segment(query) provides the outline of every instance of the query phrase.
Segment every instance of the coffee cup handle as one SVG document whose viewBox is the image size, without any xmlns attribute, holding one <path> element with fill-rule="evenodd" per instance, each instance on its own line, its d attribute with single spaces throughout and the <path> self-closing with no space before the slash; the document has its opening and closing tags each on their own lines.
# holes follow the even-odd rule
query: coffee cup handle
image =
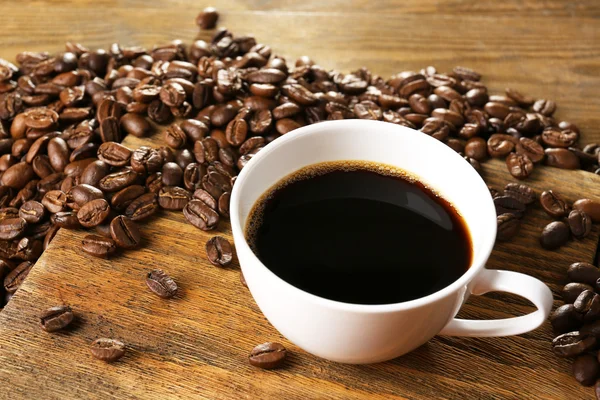
<svg viewBox="0 0 600 400">
<path fill-rule="evenodd" d="M 472 295 L 480 295 L 494 291 L 505 292 L 515 294 L 529 300 L 536 306 L 537 310 L 527 315 L 511 318 L 491 320 L 470 320 L 453 318 L 438 334 L 452 336 L 485 337 L 509 336 L 517 335 L 531 331 L 537 328 L 547 319 L 553 304 L 553 297 L 551 291 L 544 283 L 537 279 L 527 275 L 511 271 L 483 269 L 476 278 L 471 290 Z"/>
</svg>

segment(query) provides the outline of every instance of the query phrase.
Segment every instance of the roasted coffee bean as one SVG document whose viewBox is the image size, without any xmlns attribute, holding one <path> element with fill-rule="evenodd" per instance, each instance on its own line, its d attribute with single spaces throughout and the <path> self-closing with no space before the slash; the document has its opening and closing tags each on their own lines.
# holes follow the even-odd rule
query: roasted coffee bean
<svg viewBox="0 0 600 400">
<path fill-rule="evenodd" d="M 465 156 L 473 158 L 478 161 L 484 161 L 487 157 L 487 145 L 486 141 L 482 138 L 476 137 L 477 138 L 472 138 L 467 141 L 464 152 Z"/>
<path fill-rule="evenodd" d="M 300 127 L 301 125 L 296 121 L 292 119 L 288 118 L 284 118 L 276 121 L 276 128 L 277 132 L 281 135 L 283 135 L 287 133 Z"/>
<path fill-rule="evenodd" d="M 111 210 L 108 202 L 104 199 L 96 199 L 87 203 L 81 207 L 77 214 L 77 218 L 82 226 L 88 228 L 94 227 L 102 223 L 109 215 Z"/>
<path fill-rule="evenodd" d="M 35 129 L 50 130 L 54 129 L 58 124 L 58 114 L 54 111 L 50 109 L 42 107 L 35 108 L 31 108 L 25 111 L 24 114 L 25 118 L 24 122 L 27 127 L 31 129 Z"/>
<path fill-rule="evenodd" d="M 128 249 L 136 247 L 139 243 L 141 239 L 141 235 L 137 226 L 130 218 L 120 215 L 113 219 L 110 224 L 110 231 L 112 239 L 116 242 L 117 246 Z"/>
<path fill-rule="evenodd" d="M 194 156 L 196 161 L 200 164 L 208 164 L 212 163 L 218 159 L 219 155 L 219 147 L 216 141 L 213 138 L 209 137 L 196 142 L 194 146 Z"/>
<path fill-rule="evenodd" d="M 572 152 L 566 149 L 562 148 L 546 148 L 545 151 L 546 161 L 546 165 L 564 169 L 579 169 L 581 164 L 579 158 Z"/>
<path fill-rule="evenodd" d="M 529 157 L 533 163 L 537 163 L 542 161 L 545 157 L 545 153 L 543 147 L 535 141 L 529 138 L 525 137 L 521 137 L 518 142 L 516 146 L 516 150 L 517 154 L 523 155 Z"/>
<path fill-rule="evenodd" d="M 135 183 L 138 178 L 137 173 L 131 169 L 126 168 L 120 171 L 107 175 L 99 181 L 98 185 L 103 191 L 108 192 L 115 192 L 120 190 Z"/>
<path fill-rule="evenodd" d="M 47 192 L 44 196 L 41 201 L 42 205 L 51 213 L 57 213 L 64 210 L 67 204 L 68 198 L 67 200 L 67 195 L 63 192 L 59 190 L 52 190 Z"/>
<path fill-rule="evenodd" d="M 18 242 L 15 253 L 11 258 L 26 261 L 35 261 L 41 254 L 43 250 L 43 245 L 41 241 L 33 238 L 24 237 Z"/>
<path fill-rule="evenodd" d="M 273 109 L 272 112 L 273 116 L 276 120 L 293 117 L 300 113 L 303 110 L 296 104 L 291 102 L 287 102 L 280 105 Z"/>
<path fill-rule="evenodd" d="M 588 354 L 582 354 L 577 357 L 574 361 L 572 367 L 573 375 L 577 381 L 581 384 L 585 386 L 589 386 L 593 385 L 596 381 L 600 373 L 600 364 L 594 355 Z"/>
<path fill-rule="evenodd" d="M 555 218 L 561 218 L 566 216 L 569 212 L 569 207 L 567 203 L 558 193 L 552 190 L 548 190 L 543 192 L 540 196 L 540 203 L 542 207 L 547 214 Z"/>
<path fill-rule="evenodd" d="M 530 175 L 533 170 L 533 162 L 527 155 L 514 153 L 510 153 L 506 159 L 506 164 L 510 173 L 514 177 L 518 179 L 525 179 Z"/>
<path fill-rule="evenodd" d="M 195 163 L 188 164 L 183 173 L 183 180 L 185 188 L 191 191 L 195 190 L 201 183 L 202 179 L 206 173 L 206 167 L 203 165 Z"/>
<path fill-rule="evenodd" d="M 98 199 L 102 199 L 104 196 L 102 191 L 93 186 L 86 184 L 83 184 L 72 187 L 71 189 L 67 194 L 67 205 L 73 209 L 78 209 L 85 204 L 93 200 Z"/>
<path fill-rule="evenodd" d="M 599 318 L 600 316 L 600 295 L 598 295 L 592 291 L 586 290 L 581 293 L 577 298 L 573 304 L 576 311 L 582 315 L 584 323 L 591 322 Z"/>
<path fill-rule="evenodd" d="M 578 330 L 583 323 L 583 317 L 580 313 L 576 311 L 573 304 L 564 304 L 556 309 L 550 316 L 550 321 L 552 325 L 555 334 L 561 334 Z"/>
<path fill-rule="evenodd" d="M 84 168 L 80 176 L 79 182 L 82 184 L 87 184 L 93 186 L 97 186 L 102 178 L 104 178 L 110 171 L 110 166 L 104 162 L 99 160 L 97 160 L 92 162 Z"/>
<path fill-rule="evenodd" d="M 82 241 L 82 250 L 88 254 L 96 257 L 103 258 L 107 258 L 111 255 L 116 252 L 116 245 L 115 241 L 110 238 L 104 236 L 94 235 L 86 235 Z"/>
<path fill-rule="evenodd" d="M 533 110 L 536 112 L 548 117 L 552 116 L 556 108 L 556 104 L 553 101 L 549 100 L 541 99 L 536 101 L 533 105 Z"/>
<path fill-rule="evenodd" d="M 158 194 L 158 203 L 162 208 L 170 210 L 182 210 L 191 198 L 191 194 L 186 190 L 180 187 L 174 186 L 168 186 L 161 188 Z"/>
<path fill-rule="evenodd" d="M 4 288 L 6 292 L 11 293 L 15 293 L 24 281 L 29 273 L 33 265 L 33 263 L 29 261 L 25 261 L 21 263 L 7 275 L 4 279 Z"/>
<path fill-rule="evenodd" d="M 104 162 L 112 166 L 122 167 L 130 163 L 132 151 L 126 147 L 118 143 L 112 142 L 106 142 L 99 146 L 97 153 L 99 160 Z"/>
<path fill-rule="evenodd" d="M 162 270 L 156 269 L 149 272 L 146 276 L 146 283 L 148 287 L 153 293 L 162 298 L 168 299 L 174 297 L 178 291 L 178 287 L 174 280 Z"/>
<path fill-rule="evenodd" d="M 152 101 L 148 107 L 148 117 L 153 121 L 159 124 L 165 124 L 169 122 L 173 117 L 173 115 L 169 107 L 170 106 L 165 105 L 161 100 L 157 99 Z"/>
<path fill-rule="evenodd" d="M 22 218 L 18 217 L 13 217 L 9 218 L 5 218 L 0 221 L 0 240 L 10 240 L 18 238 L 22 236 L 25 232 L 27 225 L 26 221 Z"/>
<path fill-rule="evenodd" d="M 183 171 L 181 167 L 177 164 L 173 162 L 168 162 L 163 165 L 162 170 L 162 181 L 165 186 L 176 186 L 181 184 L 183 176 Z"/>
<path fill-rule="evenodd" d="M 251 352 L 249 356 L 249 363 L 253 366 L 265 369 L 273 369 L 281 367 L 284 362 L 287 355 L 287 352 L 284 346 L 278 343 L 268 342 L 256 346 Z"/>
<path fill-rule="evenodd" d="M 577 262 L 570 265 L 568 269 L 568 276 L 570 281 L 575 282 L 583 283 L 594 286 L 600 277 L 600 272 L 598 268 L 593 265 L 589 263 L 583 262 Z"/>
<path fill-rule="evenodd" d="M 564 222 L 560 221 L 554 221 L 545 226 L 540 237 L 540 243 L 545 249 L 550 250 L 556 249 L 560 247 L 565 244 L 569 239 L 570 232 L 568 226 Z"/>
<path fill-rule="evenodd" d="M 215 210 L 201 200 L 192 200 L 187 203 L 183 209 L 184 216 L 191 224 L 200 229 L 206 231 L 214 229 L 217 225 L 219 221 L 219 215 Z"/>
<path fill-rule="evenodd" d="M 593 336 L 597 339 L 600 338 L 600 320 L 598 320 L 585 324 L 581 327 L 580 332 L 582 335 L 586 335 Z"/>
<path fill-rule="evenodd" d="M 590 199 L 578 199 L 573 205 L 573 209 L 585 212 L 592 220 L 595 223 L 600 223 L 600 202 L 595 201 Z"/>
<path fill-rule="evenodd" d="M 141 115 L 131 112 L 124 115 L 120 120 L 120 125 L 123 130 L 127 133 L 137 137 L 144 137 L 149 135 L 152 129 L 150 123 Z"/>
<path fill-rule="evenodd" d="M 562 130 L 552 127 L 544 129 L 541 135 L 541 138 L 544 144 L 549 147 L 566 148 L 571 146 L 578 140 L 579 136 L 575 131 L 569 130 Z"/>
<path fill-rule="evenodd" d="M 218 210 L 221 216 L 228 218 L 229 216 L 229 212 L 230 196 L 231 196 L 230 192 L 225 192 L 219 197 L 218 204 Z"/>
<path fill-rule="evenodd" d="M 554 354 L 560 357 L 575 357 L 593 348 L 596 344 L 596 337 L 581 333 L 578 331 L 568 332 L 557 337 L 552 341 L 552 345 Z"/>
<path fill-rule="evenodd" d="M 165 142 L 170 148 L 178 149 L 184 146 L 186 142 L 187 137 L 185 133 L 181 127 L 177 124 L 173 124 L 165 130 Z"/>
<path fill-rule="evenodd" d="M 211 208 L 216 211 L 218 208 L 218 204 L 214 197 L 209 193 L 203 189 L 197 189 L 193 194 L 193 199 L 201 200 L 202 201 Z"/>
<path fill-rule="evenodd" d="M 500 196 L 493 199 L 496 209 L 497 215 L 508 213 L 515 215 L 518 219 L 522 218 L 526 208 L 525 204 L 522 203 L 515 198 L 510 196 Z"/>
<path fill-rule="evenodd" d="M 62 228 L 69 229 L 76 229 L 81 226 L 77 217 L 77 213 L 72 211 L 64 211 L 55 214 L 51 216 L 51 221 L 58 226 Z"/>
<path fill-rule="evenodd" d="M 71 323 L 74 319 L 74 315 L 72 311 L 71 307 L 62 305 L 60 306 L 52 307 L 44 311 L 40 317 L 40 325 L 43 330 L 47 332 L 55 332 L 67 328 Z"/>
<path fill-rule="evenodd" d="M 586 237 L 591 232 L 592 224 L 592 220 L 585 212 L 577 210 L 572 210 L 569 214 L 568 218 L 568 222 L 571 232 L 575 238 L 582 239 Z"/>
<path fill-rule="evenodd" d="M 125 210 L 125 215 L 134 221 L 141 220 L 150 216 L 154 214 L 158 210 L 158 206 L 157 197 L 155 193 L 151 192 L 143 194 L 135 199 L 129 204 Z"/>
<path fill-rule="evenodd" d="M 512 136 L 503 134 L 494 134 L 490 136 L 487 142 L 487 148 L 488 152 L 491 157 L 503 157 L 507 155 L 512 152 L 515 148 L 515 140 Z"/>
<path fill-rule="evenodd" d="M 248 126 L 247 122 L 243 119 L 235 119 L 228 123 L 225 131 L 227 142 L 233 146 L 238 146 L 242 144 L 246 139 L 248 132 Z"/>
<path fill-rule="evenodd" d="M 132 185 L 121 190 L 113 195 L 111 199 L 111 205 L 114 209 L 119 211 L 123 210 L 127 208 L 131 202 L 140 196 L 145 193 L 144 187 L 140 185 Z"/>
<path fill-rule="evenodd" d="M 54 173 L 41 180 L 37 184 L 37 190 L 41 196 L 50 191 L 55 190 L 59 190 L 63 180 L 65 177 L 63 173 Z"/>
<path fill-rule="evenodd" d="M 537 198 L 535 191 L 527 185 L 514 183 L 508 183 L 505 187 L 504 191 L 504 195 L 509 196 L 514 198 L 520 202 L 526 205 L 532 204 Z"/>
<path fill-rule="evenodd" d="M 518 232 L 520 228 L 520 221 L 514 214 L 510 213 L 505 213 L 497 216 L 497 240 L 502 241 L 507 241 L 513 238 Z"/>
<path fill-rule="evenodd" d="M 43 246 L 42 247 L 44 251 L 46 250 L 48 246 L 51 242 L 60 228 L 59 226 L 55 225 L 50 225 L 52 226 L 48 230 L 44 236 Z"/>
<path fill-rule="evenodd" d="M 100 124 L 100 131 L 102 142 L 121 142 L 121 135 L 120 131 L 119 122 L 116 117 L 106 117 Z"/>
<path fill-rule="evenodd" d="M 221 236 L 213 236 L 206 244 L 206 250 L 207 256 L 210 262 L 214 265 L 220 267 L 225 267 L 231 264 L 233 257 L 233 250 L 231 245 L 227 239 Z"/>
<path fill-rule="evenodd" d="M 136 172 L 142 174 L 148 173 L 149 174 L 156 172 L 160 170 L 163 164 L 163 157 L 159 151 L 148 146 L 141 146 L 141 147 L 133 151 L 130 164 L 132 169 Z"/>
<path fill-rule="evenodd" d="M 120 341 L 114 339 L 104 338 L 100 338 L 95 340 L 91 345 L 90 350 L 93 356 L 98 359 L 107 362 L 113 362 L 119 360 L 125 354 L 126 348 L 124 343 Z"/>
<path fill-rule="evenodd" d="M 45 216 L 45 208 L 41 203 L 31 200 L 26 202 L 20 207 L 18 215 L 28 223 L 33 224 L 40 222 Z"/>
<path fill-rule="evenodd" d="M 34 178 L 34 173 L 33 169 L 30 164 L 24 162 L 20 162 L 9 167 L 2 175 L 0 179 L 1 185 L 16 189 L 20 189 L 24 187 L 28 182 Z"/>
</svg>

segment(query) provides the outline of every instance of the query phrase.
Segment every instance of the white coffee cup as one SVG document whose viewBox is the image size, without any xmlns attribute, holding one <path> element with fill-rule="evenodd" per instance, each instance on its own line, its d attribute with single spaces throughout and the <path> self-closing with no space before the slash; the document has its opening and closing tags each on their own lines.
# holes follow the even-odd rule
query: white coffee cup
<svg viewBox="0 0 600 400">
<path fill-rule="evenodd" d="M 496 236 L 496 213 L 488 188 L 477 172 L 453 150 L 426 134 L 402 126 L 376 121 L 354 120 L 324 122 L 300 128 L 274 141 L 254 156 L 241 172 L 233 189 L 230 206 L 231 221 L 236 250 L 247 285 L 261 311 L 277 330 L 292 342 L 308 352 L 324 358 L 343 363 L 375 363 L 398 357 L 420 346 L 437 334 L 456 336 L 502 336 L 517 335 L 536 329 L 547 319 L 554 298 L 547 286 L 537 279 L 516 272 L 489 270 L 484 267 L 494 245 Z M 316 296 L 294 287 L 271 272 L 253 253 L 245 239 L 245 225 L 253 205 L 273 185 L 286 176 L 311 164 L 337 160 L 364 160 L 382 163 L 398 167 L 414 175 L 453 204 L 466 222 L 472 236 L 473 260 L 469 270 L 452 284 L 430 295 L 410 301 L 384 305 L 361 305 L 338 302 Z M 454 318 L 470 294 L 480 295 L 492 291 L 508 292 L 527 298 L 537 307 L 536 311 L 524 316 L 495 320 L 466 320 Z"/>
</svg>

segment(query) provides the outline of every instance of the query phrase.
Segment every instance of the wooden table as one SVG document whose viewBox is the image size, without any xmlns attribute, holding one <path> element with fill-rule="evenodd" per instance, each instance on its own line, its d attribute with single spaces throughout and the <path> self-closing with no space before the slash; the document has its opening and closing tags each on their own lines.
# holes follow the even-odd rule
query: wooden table
<svg viewBox="0 0 600 400">
<path fill-rule="evenodd" d="M 313 357 L 285 340 L 263 317 L 246 288 L 239 283 L 239 266 L 221 270 L 207 263 L 203 244 L 210 236 L 185 223 L 182 214 L 165 212 L 143 225 L 144 246 L 104 262 L 81 254 L 78 244 L 85 232 L 60 232 L 9 305 L 0 314 L 0 398 L 23 399 L 151 398 L 262 399 L 433 399 L 574 399 L 593 398 L 593 390 L 579 386 L 570 375 L 570 362 L 554 357 L 550 349 L 551 331 L 548 323 L 535 332 L 511 338 L 436 338 L 410 354 L 387 363 L 359 366 L 337 364 Z M 576 123 L 582 129 L 582 143 L 600 140 L 600 4 L 594 0 L 572 2 L 523 0 L 439 1 L 432 0 L 371 2 L 358 0 L 328 2 L 287 0 L 278 2 L 219 0 L 220 24 L 238 33 L 252 33 L 290 61 L 306 53 L 324 67 L 348 71 L 364 65 L 382 76 L 432 65 L 446 71 L 458 64 L 477 69 L 493 92 L 510 86 L 537 97 L 557 100 L 559 107 L 557 116 Z M 11 60 L 21 50 L 61 51 L 66 40 L 80 41 L 92 47 L 106 47 L 113 42 L 149 46 L 179 37 L 189 42 L 198 36 L 193 19 L 206 2 L 80 0 L 72 2 L 42 1 L 31 3 L 4 1 L 0 7 L 0 24 L 3 28 L 0 56 Z M 488 266 L 524 272 L 544 280 L 557 295 L 566 281 L 566 267 L 573 261 L 593 261 L 600 233 L 597 225 L 590 237 L 552 252 L 542 250 L 537 241 L 542 226 L 550 220 L 537 205 L 526 216 L 520 234 L 511 242 L 497 245 Z M 538 168 L 529 183 L 537 189 L 556 188 L 572 201 L 585 195 L 600 200 L 600 177 L 586 172 Z M 470 300 L 459 316 L 470 318 L 499 318 L 531 312 L 532 306 L 520 298 L 496 294 Z M 262 372 L 248 365 L 247 354 L 255 344 L 270 340 L 282 341 L 292 353 L 284 369 Z M 64 302 L 71 305 L 79 317 L 75 330 L 49 335 L 39 329 L 36 317 L 41 309 Z M 182 294 L 167 302 L 148 292 L 143 281 L 144 272 L 157 266 L 166 270 L 180 283 Z M 123 360 L 109 366 L 90 357 L 88 343 L 101 336 L 117 337 L 130 345 Z M 499 188 L 512 180 L 501 161 L 485 163 L 485 180 Z M 161 143 L 158 133 L 149 139 L 126 138 L 126 143 L 133 147 L 146 143 Z M 223 223 L 219 232 L 230 235 L 228 223 Z"/>
</svg>

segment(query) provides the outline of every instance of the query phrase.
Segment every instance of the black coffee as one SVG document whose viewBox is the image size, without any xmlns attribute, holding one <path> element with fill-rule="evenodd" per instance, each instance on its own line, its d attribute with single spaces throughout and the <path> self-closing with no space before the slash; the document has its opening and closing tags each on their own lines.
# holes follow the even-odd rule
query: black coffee
<svg viewBox="0 0 600 400">
<path fill-rule="evenodd" d="M 303 169 L 282 180 L 267 192 L 255 205 L 250 216 L 246 232 L 249 242 L 260 260 L 274 273 L 297 288 L 328 299 L 354 304 L 390 304 L 416 299 L 440 290 L 457 280 L 470 266 L 472 255 L 471 237 L 464 221 L 451 204 L 417 181 L 390 167 L 355 161 L 320 164 Z"/>
</svg>

